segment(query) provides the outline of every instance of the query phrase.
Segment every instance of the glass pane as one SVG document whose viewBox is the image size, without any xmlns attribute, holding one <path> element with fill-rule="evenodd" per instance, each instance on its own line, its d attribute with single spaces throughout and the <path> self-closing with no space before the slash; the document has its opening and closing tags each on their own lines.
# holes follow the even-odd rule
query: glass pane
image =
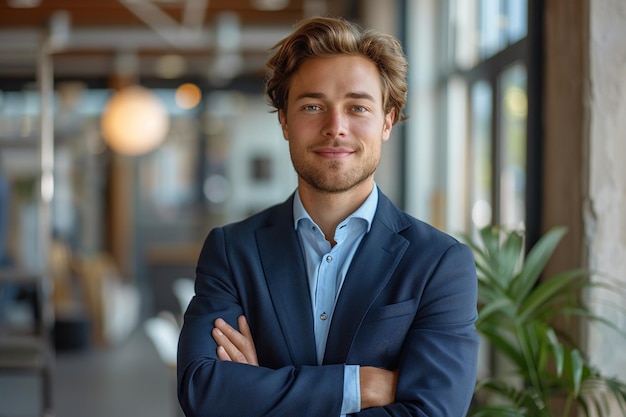
<svg viewBox="0 0 626 417">
<path fill-rule="evenodd" d="M 478 33 L 476 29 L 478 25 L 477 18 L 477 0 L 450 0 L 450 25 L 449 32 L 454 42 L 453 46 L 454 50 L 454 62 L 459 68 L 468 69 L 474 66 L 478 63 L 479 54 L 478 45 Z"/>
<path fill-rule="evenodd" d="M 510 45 L 527 36 L 527 0 L 449 0 L 448 28 L 451 41 L 449 45 L 451 49 L 455 64 L 462 69 L 468 69 L 478 64 L 480 59 L 487 59 Z"/>
<path fill-rule="evenodd" d="M 524 228 L 526 180 L 526 150 L 527 146 L 526 131 L 527 107 L 527 76 L 525 66 L 519 62 L 502 73 L 499 80 L 501 94 L 499 103 L 500 127 L 500 171 L 499 175 L 500 185 L 500 223 L 504 226 L 517 229 Z"/>
<path fill-rule="evenodd" d="M 508 0 L 504 2 L 506 7 L 508 41 L 510 45 L 523 38 L 527 35 L 527 0 Z"/>
<path fill-rule="evenodd" d="M 485 59 L 495 54 L 526 36 L 527 32 L 527 0 L 479 0 L 478 15 L 478 33 L 480 54 L 481 58 Z"/>
<path fill-rule="evenodd" d="M 446 193 L 446 230 L 453 233 L 466 229 L 467 211 L 466 203 L 467 153 L 467 137 L 468 87 L 466 81 L 460 77 L 454 77 L 449 80 L 447 95 L 447 112 L 448 118 L 446 147 L 446 163 L 447 171 L 445 175 L 446 181 L 445 187 Z"/>
<path fill-rule="evenodd" d="M 503 30 L 505 26 L 505 16 L 501 13 L 501 0 L 480 0 L 478 13 L 479 11 L 478 27 L 480 42 L 480 54 L 483 59 L 487 58 L 495 54 L 501 50 L 506 46 L 507 39 Z"/>
<path fill-rule="evenodd" d="M 491 128 L 493 115 L 492 100 L 492 87 L 485 81 L 480 81 L 473 85 L 471 91 L 471 153 L 472 165 L 471 206 L 472 229 L 477 230 L 492 223 L 492 144 Z"/>
</svg>

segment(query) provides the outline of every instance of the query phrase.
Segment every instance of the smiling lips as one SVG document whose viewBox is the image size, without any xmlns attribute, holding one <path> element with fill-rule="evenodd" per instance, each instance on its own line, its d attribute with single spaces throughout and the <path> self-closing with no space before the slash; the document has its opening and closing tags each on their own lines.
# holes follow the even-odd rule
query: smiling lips
<svg viewBox="0 0 626 417">
<path fill-rule="evenodd" d="M 322 157 L 332 159 L 338 159 L 346 157 L 354 153 L 354 151 L 348 148 L 340 147 L 325 147 L 319 149 L 313 150 L 316 154 Z"/>
</svg>

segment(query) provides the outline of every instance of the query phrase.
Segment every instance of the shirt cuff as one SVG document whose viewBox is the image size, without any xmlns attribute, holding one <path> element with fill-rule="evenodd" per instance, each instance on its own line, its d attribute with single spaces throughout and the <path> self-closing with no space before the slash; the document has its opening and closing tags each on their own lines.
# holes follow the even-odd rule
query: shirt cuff
<svg viewBox="0 0 626 417">
<path fill-rule="evenodd" d="M 344 377 L 343 400 L 341 410 L 341 415 L 343 416 L 348 414 L 357 413 L 361 411 L 360 405 L 361 401 L 360 394 L 360 380 L 359 365 L 345 365 Z"/>
</svg>

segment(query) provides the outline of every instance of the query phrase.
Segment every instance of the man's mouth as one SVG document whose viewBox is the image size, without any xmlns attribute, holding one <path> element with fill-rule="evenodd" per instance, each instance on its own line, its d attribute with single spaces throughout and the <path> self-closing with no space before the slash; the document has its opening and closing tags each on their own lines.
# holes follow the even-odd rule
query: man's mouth
<svg viewBox="0 0 626 417">
<path fill-rule="evenodd" d="M 338 159 L 346 157 L 350 155 L 355 152 L 351 149 L 344 147 L 326 147 L 320 148 L 313 151 L 320 156 L 325 158 L 334 159 Z"/>
</svg>

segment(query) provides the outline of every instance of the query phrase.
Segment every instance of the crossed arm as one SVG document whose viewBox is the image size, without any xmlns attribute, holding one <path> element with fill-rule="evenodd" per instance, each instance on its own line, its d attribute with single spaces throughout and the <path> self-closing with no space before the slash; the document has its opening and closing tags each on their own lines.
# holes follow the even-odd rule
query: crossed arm
<svg viewBox="0 0 626 417">
<path fill-rule="evenodd" d="M 219 317 L 215 322 L 212 335 L 218 346 L 217 351 L 218 358 L 223 361 L 228 361 L 258 366 L 258 362 L 255 345 L 246 319 L 243 315 L 238 318 L 239 332 Z M 398 372 L 367 366 L 361 366 L 359 371 L 360 377 L 361 403 L 361 409 L 384 406 L 394 403 Z"/>
<path fill-rule="evenodd" d="M 179 343 L 177 372 L 179 400 L 187 415 L 302 415 L 312 416 L 340 414 L 347 370 L 355 371 L 342 364 L 342 358 L 352 364 L 366 364 L 388 369 L 400 369 L 396 373 L 375 368 L 360 367 L 356 382 L 360 382 L 361 411 L 358 415 L 368 416 L 433 415 L 454 417 L 464 415 L 471 400 L 475 380 L 478 339 L 474 326 L 476 315 L 476 286 L 475 269 L 470 249 L 457 244 L 442 249 L 437 245 L 418 244 L 413 250 L 421 254 L 404 254 L 406 261 L 396 268 L 397 272 L 377 296 L 375 305 L 363 312 L 361 325 L 350 329 L 349 354 L 336 351 L 340 346 L 329 345 L 335 354 L 327 365 L 316 366 L 311 333 L 302 329 L 300 321 L 276 315 L 301 307 L 295 303 L 296 289 L 303 295 L 308 288 L 294 288 L 294 281 L 277 281 L 286 268 L 282 263 L 272 264 L 271 276 L 267 277 L 256 259 L 257 253 L 247 254 L 236 244 L 227 245 L 223 229 L 216 228 L 207 239 L 198 263 L 195 296 L 187 309 Z M 246 313 L 254 314 L 254 320 L 239 322 Z M 282 298 L 278 305 L 267 301 L 277 297 Z M 353 285 L 350 290 L 354 293 L 361 289 Z M 350 410 L 358 409 L 358 404 L 350 404 Z"/>
</svg>

